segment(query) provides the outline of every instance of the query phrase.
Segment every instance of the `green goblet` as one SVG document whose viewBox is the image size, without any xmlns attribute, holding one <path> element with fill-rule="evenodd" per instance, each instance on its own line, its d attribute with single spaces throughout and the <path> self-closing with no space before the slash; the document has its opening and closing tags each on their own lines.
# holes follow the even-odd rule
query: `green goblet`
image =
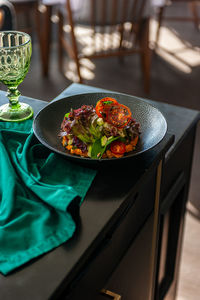
<svg viewBox="0 0 200 300">
<path fill-rule="evenodd" d="M 26 120 L 33 116 L 33 109 L 28 104 L 19 102 L 18 97 L 19 99 L 20 93 L 18 90 L 18 86 L 24 79 L 28 71 L 30 64 L 32 49 L 31 39 L 29 35 L 23 32 L 11 31 L 0 31 L 0 81 L 8 87 L 7 96 L 10 103 L 0 106 L 0 120 L 17 122 Z"/>
</svg>

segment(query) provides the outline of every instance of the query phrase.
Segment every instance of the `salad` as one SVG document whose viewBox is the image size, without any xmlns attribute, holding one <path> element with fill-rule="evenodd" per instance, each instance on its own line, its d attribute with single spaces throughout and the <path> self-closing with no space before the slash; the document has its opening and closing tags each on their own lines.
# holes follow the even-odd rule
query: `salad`
<svg viewBox="0 0 200 300">
<path fill-rule="evenodd" d="M 140 131 L 140 124 L 133 118 L 130 109 L 126 106 L 117 102 L 117 100 L 110 97 L 106 97 L 98 101 L 95 108 L 93 105 L 83 105 L 77 109 L 71 109 L 70 112 L 66 113 L 62 122 L 60 136 L 62 140 L 62 144 L 68 153 L 85 157 L 89 157 L 93 159 L 110 158 L 118 158 L 124 156 L 125 153 L 130 152 L 134 150 L 138 142 Z"/>
</svg>

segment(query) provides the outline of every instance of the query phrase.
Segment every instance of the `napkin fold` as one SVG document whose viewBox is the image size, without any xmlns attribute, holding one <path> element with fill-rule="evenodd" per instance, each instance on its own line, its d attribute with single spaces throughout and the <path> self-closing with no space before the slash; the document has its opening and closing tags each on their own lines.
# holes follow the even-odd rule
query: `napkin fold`
<svg viewBox="0 0 200 300">
<path fill-rule="evenodd" d="M 41 144 L 37 140 L 32 131 L 32 119 L 21 123 L 5 122 L 0 122 L 0 272 L 7 274 L 30 260 L 56 247 L 65 242 L 74 235 L 76 224 L 68 208 L 70 204 L 76 201 L 81 204 L 96 174 L 96 170 L 80 166 L 69 161 L 60 155 L 52 152 Z"/>
</svg>

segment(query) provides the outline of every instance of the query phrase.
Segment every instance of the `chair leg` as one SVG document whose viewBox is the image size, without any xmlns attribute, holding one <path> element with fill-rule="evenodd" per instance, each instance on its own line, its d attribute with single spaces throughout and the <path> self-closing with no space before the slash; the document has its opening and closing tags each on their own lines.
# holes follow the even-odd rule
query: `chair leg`
<svg viewBox="0 0 200 300">
<path fill-rule="evenodd" d="M 160 28 L 162 23 L 163 17 L 165 6 L 161 6 L 160 8 L 159 6 L 158 19 L 158 23 L 156 35 L 155 46 L 156 48 L 158 45 L 160 34 Z"/>
<path fill-rule="evenodd" d="M 75 55 L 75 59 L 74 59 L 76 64 L 77 72 L 79 80 L 79 83 L 83 83 L 83 81 L 80 70 L 80 64 L 79 60 L 78 55 Z"/>
<path fill-rule="evenodd" d="M 144 79 L 144 89 L 145 93 L 149 94 L 150 90 L 150 74 L 151 62 L 152 52 L 149 46 L 149 19 L 146 19 L 143 24 L 142 27 L 143 27 L 142 30 L 141 35 L 140 35 L 138 40 L 140 45 L 141 50 L 142 48 L 141 57 L 141 62 Z"/>
<path fill-rule="evenodd" d="M 195 27 L 199 30 L 199 19 L 197 9 L 197 5 L 198 5 L 196 1 L 191 1 L 193 2 L 189 3 L 189 6 L 192 13 L 194 19 L 194 23 Z"/>
<path fill-rule="evenodd" d="M 58 28 L 58 64 L 60 72 L 62 73 L 63 67 L 63 49 L 62 45 L 63 35 L 63 16 L 59 11 L 58 15 L 59 19 Z"/>
<path fill-rule="evenodd" d="M 41 60 L 42 64 L 42 73 L 44 77 L 48 76 L 49 68 L 50 49 L 51 39 L 51 20 L 52 10 L 52 6 L 46 6 L 46 11 L 44 12 L 40 12 L 37 8 L 35 16 L 36 20 L 36 29 L 39 43 Z"/>
<path fill-rule="evenodd" d="M 74 29 L 74 24 L 72 14 L 70 3 L 70 1 L 67 1 L 66 4 L 67 9 L 68 13 L 69 22 L 71 29 L 70 34 L 71 32 L 71 37 L 72 45 L 74 60 L 76 64 L 77 72 L 79 79 L 79 83 L 82 83 L 83 81 L 81 75 L 80 68 L 80 64 L 78 56 L 78 50 L 76 40 Z"/>
</svg>

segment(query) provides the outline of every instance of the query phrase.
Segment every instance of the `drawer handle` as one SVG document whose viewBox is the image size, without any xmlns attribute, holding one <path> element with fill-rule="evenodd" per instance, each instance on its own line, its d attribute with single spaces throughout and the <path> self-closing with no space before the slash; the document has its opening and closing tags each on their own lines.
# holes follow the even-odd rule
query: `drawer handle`
<svg viewBox="0 0 200 300">
<path fill-rule="evenodd" d="M 101 293 L 104 294 L 109 297 L 113 298 L 113 300 L 121 300 L 121 296 L 120 295 L 108 290 L 104 289 L 103 290 L 102 288 Z"/>
</svg>

